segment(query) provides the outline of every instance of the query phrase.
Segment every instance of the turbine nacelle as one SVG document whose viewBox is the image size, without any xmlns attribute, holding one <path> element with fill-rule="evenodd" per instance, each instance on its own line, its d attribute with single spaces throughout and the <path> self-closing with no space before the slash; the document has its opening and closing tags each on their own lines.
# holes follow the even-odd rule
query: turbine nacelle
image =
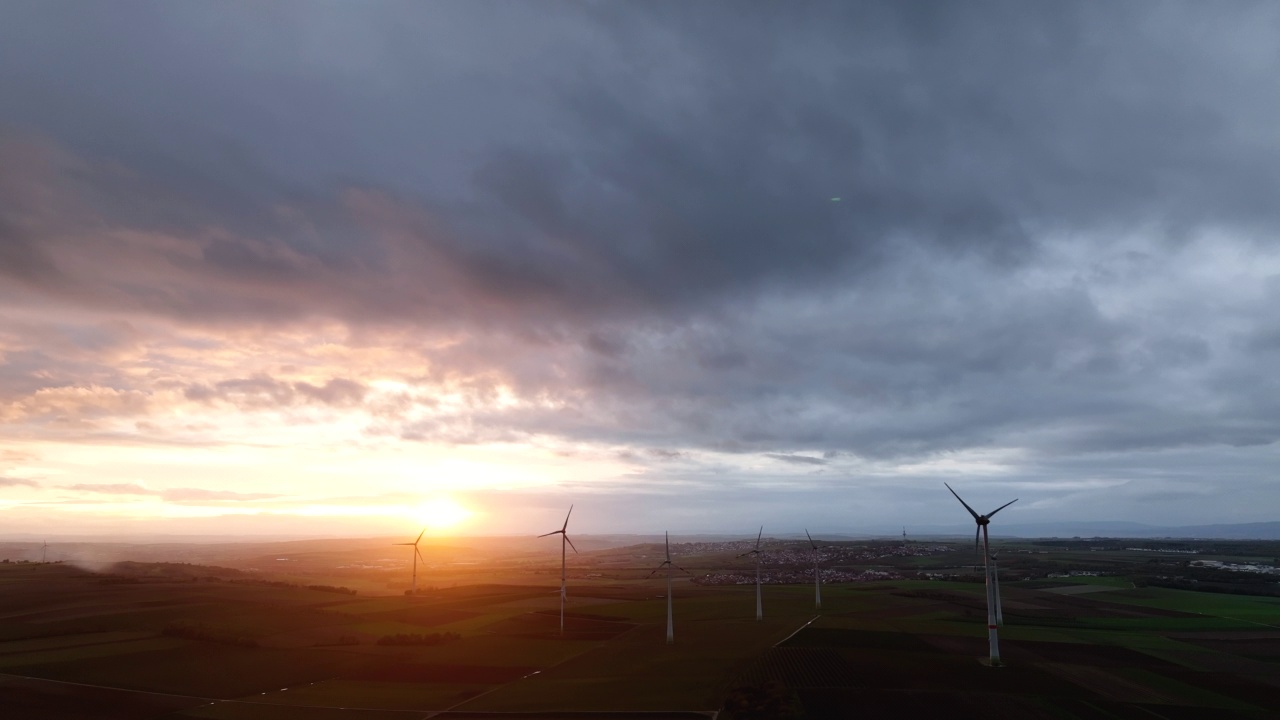
<svg viewBox="0 0 1280 720">
<path fill-rule="evenodd" d="M 579 552 L 568 537 L 567 534 L 567 525 L 573 509 L 573 505 L 572 504 L 561 529 L 537 536 L 539 538 L 546 537 L 558 534 L 562 535 L 562 541 L 567 543 L 573 549 L 575 553 Z"/>
<path fill-rule="evenodd" d="M 666 559 L 655 568 L 651 572 L 645 579 L 651 578 L 664 568 L 673 568 L 690 575 L 693 574 L 672 562 L 669 544 L 669 535 L 665 539 L 665 555 Z"/>
<path fill-rule="evenodd" d="M 947 488 L 965 508 L 973 518 L 977 526 L 975 537 L 975 547 L 979 547 L 981 538 L 992 517 L 1001 510 L 1017 501 L 1017 498 L 1009 502 L 984 515 L 980 515 L 969 506 L 945 481 L 944 484 Z"/>
<path fill-rule="evenodd" d="M 754 549 L 737 556 L 739 558 L 745 557 L 751 555 L 756 555 L 757 559 L 760 552 L 760 547 L 762 536 L 763 526 L 761 526 Z"/>
</svg>

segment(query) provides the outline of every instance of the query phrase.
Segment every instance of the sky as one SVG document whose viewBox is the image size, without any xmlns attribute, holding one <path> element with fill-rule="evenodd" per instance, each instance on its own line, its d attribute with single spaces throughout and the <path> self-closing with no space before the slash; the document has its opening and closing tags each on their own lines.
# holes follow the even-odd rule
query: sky
<svg viewBox="0 0 1280 720">
<path fill-rule="evenodd" d="M 1280 92 L 1280 7 L 1273 3 L 772 3 L 454 2 L 86 3 L 16 0 L 0 4 L 0 534 L 416 534 L 522 534 L 556 530 L 571 503 L 578 533 L 869 531 L 969 521 L 944 481 L 981 511 L 1020 498 L 1000 516 L 1018 524 L 1117 519 L 1169 525 L 1276 520 L 1280 501 Z"/>
</svg>

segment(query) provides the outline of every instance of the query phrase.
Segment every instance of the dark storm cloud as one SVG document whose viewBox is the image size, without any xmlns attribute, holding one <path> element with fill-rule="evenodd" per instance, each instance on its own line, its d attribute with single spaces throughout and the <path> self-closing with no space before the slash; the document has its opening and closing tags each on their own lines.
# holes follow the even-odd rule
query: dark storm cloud
<svg viewBox="0 0 1280 720">
<path fill-rule="evenodd" d="M 818 465 L 816 466 L 826 465 L 828 461 L 823 458 L 799 455 L 768 453 L 766 456 L 776 460 L 792 464 L 811 465 Z"/>
<path fill-rule="evenodd" d="M 1274 5 L 997 3 L 972 6 L 903 3 L 499 5 L 466 2 L 429 4 L 111 5 L 15 4 L 0 12 L 0 259 L 0 300 L 207 325 L 265 328 L 336 318 L 354 330 L 435 333 L 457 340 L 422 349 L 422 378 L 455 382 L 466 403 L 424 418 L 395 403 L 378 407 L 371 433 L 450 442 L 521 439 L 537 433 L 635 447 L 712 449 L 831 469 L 845 460 L 932 456 L 982 447 L 1018 447 L 1042 457 L 1266 445 L 1280 437 L 1280 391 L 1273 376 L 1280 174 L 1280 94 L 1274 93 L 1280 13 Z M 357 407 L 372 394 L 353 379 L 316 386 L 264 376 L 186 383 L 186 398 L 260 408 L 306 402 Z M 30 349 L 6 357 L 5 396 L 32 396 L 53 384 Z M 14 416 L 49 415 L 62 406 L 28 399 Z M 500 383 L 528 403 L 487 407 Z M 138 342 L 120 325 L 95 342 Z M 49 373 L 86 356 L 61 349 Z M 629 450 L 642 463 L 675 458 Z"/>
<path fill-rule="evenodd" d="M 206 222 L 269 238 L 263 246 L 227 238 L 208 241 L 193 272 L 285 285 L 316 300 L 330 270 L 347 311 L 370 315 L 380 309 L 372 283 L 352 282 L 364 244 L 340 230 L 358 230 L 327 208 L 343 185 L 382 187 L 423 206 L 437 231 L 411 230 L 404 243 L 454 266 L 466 289 L 500 305 L 549 303 L 559 310 L 686 307 L 766 287 L 846 280 L 843 273 L 877 266 L 907 241 L 1004 262 L 1028 261 L 1036 252 L 1032 232 L 1109 230 L 1153 221 L 1184 232 L 1204 225 L 1273 226 L 1279 213 L 1266 190 L 1280 178 L 1269 134 L 1279 109 L 1272 94 L 1256 92 L 1278 68 L 1262 29 L 1276 26 L 1275 8 L 1239 4 L 1232 13 L 1190 4 L 1148 9 L 1009 4 L 979 10 L 891 4 L 800 10 L 779 7 L 748 13 L 712 3 L 680 8 L 556 6 L 546 14 L 453 3 L 426 8 L 388 4 L 379 13 L 345 6 L 210 9 L 163 5 L 71 13 L 68 7 L 19 8 L 5 43 L 10 124 L 46 133 L 93 157 L 109 158 L 142 177 L 124 188 L 163 187 L 162 202 L 119 202 L 121 190 L 96 188 L 125 219 L 146 226 L 181 227 Z M 281 205 L 301 209 L 312 226 L 337 222 L 340 231 L 304 231 L 275 215 Z M 49 272 L 29 240 L 5 243 L 29 272 Z M 277 306 L 264 301 L 235 311 L 270 313 Z"/>
</svg>

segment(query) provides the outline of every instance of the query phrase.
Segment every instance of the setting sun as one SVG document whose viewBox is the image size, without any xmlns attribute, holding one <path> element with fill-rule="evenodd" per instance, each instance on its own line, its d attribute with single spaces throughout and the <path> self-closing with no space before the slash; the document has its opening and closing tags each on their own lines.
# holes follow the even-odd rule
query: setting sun
<svg viewBox="0 0 1280 720">
<path fill-rule="evenodd" d="M 437 530 L 451 528 L 461 523 L 473 515 L 473 513 L 456 502 L 448 498 L 433 500 L 420 505 L 415 509 L 414 517 L 429 530 Z"/>
</svg>

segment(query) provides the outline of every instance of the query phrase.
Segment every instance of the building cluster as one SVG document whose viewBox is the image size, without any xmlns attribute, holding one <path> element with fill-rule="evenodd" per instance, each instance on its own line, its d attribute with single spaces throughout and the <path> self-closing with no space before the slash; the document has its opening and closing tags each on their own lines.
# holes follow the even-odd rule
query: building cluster
<svg viewBox="0 0 1280 720">
<path fill-rule="evenodd" d="M 749 551 L 754 548 L 754 541 L 748 540 L 741 540 L 737 541 L 722 541 L 708 542 L 704 541 L 696 542 L 673 543 L 673 549 L 683 556 L 692 555 L 727 553 L 734 553 L 739 554 Z"/>
<path fill-rule="evenodd" d="M 891 570 L 845 569 L 839 565 L 862 565 L 887 558 L 925 556 L 954 552 L 954 548 L 944 544 L 908 543 L 876 543 L 865 545 L 840 545 L 822 546 L 816 551 L 806 544 L 796 543 L 760 550 L 761 584 L 791 584 L 812 583 L 816 558 L 823 583 L 844 583 L 902 579 L 902 575 Z M 754 548 L 754 543 L 750 541 L 680 543 L 680 555 L 724 553 L 745 554 Z M 729 570 L 710 573 L 693 578 L 693 582 L 705 585 L 727 585 L 752 584 L 756 582 L 755 570 Z"/>
<path fill-rule="evenodd" d="M 1201 551 L 1197 549 L 1182 549 L 1160 548 L 1132 547 L 1125 547 L 1125 551 L 1131 551 L 1150 552 L 1172 554 L 1199 554 Z"/>
<path fill-rule="evenodd" d="M 885 544 L 854 546 L 830 546 L 820 547 L 817 551 L 820 564 L 861 564 L 885 558 L 900 557 L 927 556 L 950 552 L 954 552 L 954 548 L 943 545 L 929 545 L 918 543 L 910 543 L 905 545 L 893 544 Z M 770 548 L 761 552 L 761 563 L 771 565 L 812 567 L 814 560 L 814 550 L 804 545 Z"/>
<path fill-rule="evenodd" d="M 901 575 L 891 571 L 875 570 L 851 571 L 836 569 L 821 569 L 820 574 L 823 584 L 863 582 L 903 579 Z M 761 584 L 804 584 L 813 582 L 813 569 L 793 568 L 761 570 L 760 579 Z M 692 582 L 702 585 L 750 585 L 756 582 L 755 572 L 716 572 L 693 578 Z"/>
<path fill-rule="evenodd" d="M 1231 563 L 1222 561 L 1207 560 L 1196 560 L 1189 563 L 1193 566 L 1240 572 L 1264 574 L 1280 575 L 1280 567 L 1257 564 Z"/>
<path fill-rule="evenodd" d="M 864 562 L 883 558 L 925 556 L 954 552 L 954 548 L 946 545 L 912 542 L 904 544 L 890 543 L 879 543 L 867 545 L 834 545 L 821 547 L 818 551 L 821 563 Z M 796 564 L 811 567 L 813 563 L 813 550 L 803 542 L 761 550 L 761 562 L 782 565 Z M 754 549 L 754 541 L 696 542 L 673 544 L 673 550 L 682 556 L 723 553 L 742 554 Z"/>
</svg>

